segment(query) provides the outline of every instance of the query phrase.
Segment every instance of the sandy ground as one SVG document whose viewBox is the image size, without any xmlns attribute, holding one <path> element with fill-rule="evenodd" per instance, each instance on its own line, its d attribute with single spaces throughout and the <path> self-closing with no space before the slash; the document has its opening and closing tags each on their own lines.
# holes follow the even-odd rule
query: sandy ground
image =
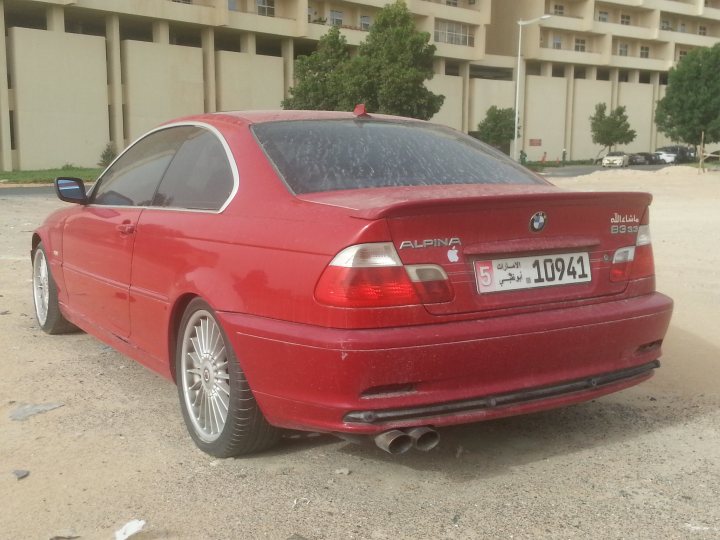
<svg viewBox="0 0 720 540">
<path fill-rule="evenodd" d="M 653 193 L 652 224 L 659 289 L 676 299 L 676 312 L 665 345 L 664 364 L 653 380 L 622 393 L 566 409 L 510 419 L 441 430 L 441 447 L 427 454 L 412 452 L 395 458 L 372 447 L 357 446 L 325 436 L 288 439 L 270 453 L 243 459 L 218 460 L 198 452 L 186 434 L 173 385 L 85 334 L 50 337 L 39 331 L 32 317 L 28 248 L 31 231 L 59 202 L 50 197 L 9 197 L 0 195 L 0 538 L 46 540 L 56 536 L 106 539 L 134 517 L 148 522 L 138 539 L 180 538 L 367 539 L 420 538 L 720 538 L 720 333 L 718 327 L 720 308 L 720 173 L 698 175 L 694 169 L 675 167 L 654 171 L 605 171 L 555 182 L 567 188 L 601 190 L 645 190 Z M 63 403 L 61 407 L 19 422 L 9 418 L 21 403 Z M 28 477 L 18 481 L 13 470 L 29 470 Z"/>
</svg>

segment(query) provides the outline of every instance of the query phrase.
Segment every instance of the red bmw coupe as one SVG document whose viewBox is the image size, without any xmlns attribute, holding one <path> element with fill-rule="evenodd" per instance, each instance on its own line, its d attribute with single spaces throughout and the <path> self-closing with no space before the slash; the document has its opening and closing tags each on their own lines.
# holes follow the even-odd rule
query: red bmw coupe
<svg viewBox="0 0 720 540">
<path fill-rule="evenodd" d="M 672 300 L 655 291 L 654 266 L 649 229 L 649 193 L 585 193 L 560 190 L 491 148 L 459 132 L 418 120 L 360 113 L 287 111 L 207 114 L 178 120 L 153 130 L 132 144 L 104 171 L 88 193 L 80 179 L 57 178 L 59 199 L 75 204 L 50 215 L 32 237 L 33 287 L 37 321 L 51 335 L 78 327 L 176 382 L 184 420 L 195 443 L 207 453 L 222 457 L 260 451 L 274 445 L 283 429 L 319 431 L 357 439 L 372 438 L 383 449 L 396 454 L 412 447 L 427 451 L 439 442 L 438 427 L 533 412 L 592 399 L 640 383 L 653 375 L 672 312 Z"/>
</svg>

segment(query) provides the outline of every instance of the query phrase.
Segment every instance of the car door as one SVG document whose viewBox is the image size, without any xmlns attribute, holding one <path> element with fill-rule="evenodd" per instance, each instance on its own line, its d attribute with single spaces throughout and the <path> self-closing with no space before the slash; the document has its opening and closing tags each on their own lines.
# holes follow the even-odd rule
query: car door
<svg viewBox="0 0 720 540">
<path fill-rule="evenodd" d="M 186 126 L 155 131 L 138 141 L 117 159 L 99 179 L 89 196 L 89 204 L 66 220 L 63 232 L 63 267 L 70 309 L 93 324 L 121 338 L 127 338 L 130 332 L 129 309 L 129 290 L 132 256 L 138 219 L 144 208 L 150 205 L 161 178 L 187 134 Z"/>
<path fill-rule="evenodd" d="M 222 234 L 213 235 L 213 231 L 222 230 L 222 211 L 238 188 L 237 172 L 228 147 L 221 135 L 206 127 L 195 126 L 175 156 L 164 175 L 151 206 L 143 212 L 138 225 L 135 244 L 130 292 L 131 342 L 158 360 L 167 358 L 167 340 L 159 338 L 158 327 L 167 329 L 171 303 L 177 287 L 189 280 L 197 281 L 197 285 L 206 295 L 212 292 L 201 288 L 206 281 L 201 277 L 210 275 L 215 271 L 224 238 Z"/>
</svg>

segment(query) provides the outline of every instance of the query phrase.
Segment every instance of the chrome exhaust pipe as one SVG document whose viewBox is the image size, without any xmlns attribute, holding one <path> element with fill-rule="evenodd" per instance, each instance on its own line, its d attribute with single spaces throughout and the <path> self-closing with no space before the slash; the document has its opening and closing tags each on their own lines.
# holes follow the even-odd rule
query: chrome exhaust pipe
<svg viewBox="0 0 720 540">
<path fill-rule="evenodd" d="M 391 430 L 381 433 L 374 437 L 375 444 L 381 449 L 391 454 L 401 454 L 407 452 L 413 445 L 413 439 L 405 432 L 398 430 Z"/>
<path fill-rule="evenodd" d="M 439 434 L 435 430 L 428 427 L 417 427 L 406 430 L 407 435 L 412 439 L 414 447 L 418 450 L 426 452 L 431 450 L 439 444 L 440 438 Z"/>
</svg>

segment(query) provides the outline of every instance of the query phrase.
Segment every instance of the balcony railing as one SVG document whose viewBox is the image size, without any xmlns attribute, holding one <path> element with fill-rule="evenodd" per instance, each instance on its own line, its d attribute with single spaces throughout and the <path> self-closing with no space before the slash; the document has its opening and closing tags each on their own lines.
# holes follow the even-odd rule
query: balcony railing
<svg viewBox="0 0 720 540">
<path fill-rule="evenodd" d="M 312 24 L 327 26 L 337 26 L 338 28 L 356 30 L 361 31 L 365 31 L 365 32 L 369 31 L 370 26 L 364 27 L 347 24 L 335 25 L 328 21 L 325 21 L 324 18 L 320 18 L 307 21 Z"/>
<path fill-rule="evenodd" d="M 228 9 L 233 12 L 254 14 L 265 17 L 286 20 L 296 20 L 291 17 L 282 17 L 275 14 L 275 6 L 261 6 L 253 5 L 248 9 L 242 9 L 239 4 L 232 1 L 228 3 Z M 203 0 L 207 2 L 212 0 Z"/>
<path fill-rule="evenodd" d="M 184 4 L 199 5 L 209 7 L 214 7 L 215 5 L 214 0 L 171 0 L 172 2 L 177 3 Z"/>
<path fill-rule="evenodd" d="M 453 7 L 459 7 L 469 9 L 475 9 L 478 3 L 477 0 L 424 0 L 426 1 Z"/>
<path fill-rule="evenodd" d="M 561 51 L 570 52 L 589 53 L 593 53 L 597 52 L 592 49 L 592 48 L 587 46 L 582 50 L 576 49 L 575 46 L 568 46 L 562 45 L 564 46 L 558 47 L 553 45 L 541 44 L 540 48 L 544 49 Z"/>
</svg>

